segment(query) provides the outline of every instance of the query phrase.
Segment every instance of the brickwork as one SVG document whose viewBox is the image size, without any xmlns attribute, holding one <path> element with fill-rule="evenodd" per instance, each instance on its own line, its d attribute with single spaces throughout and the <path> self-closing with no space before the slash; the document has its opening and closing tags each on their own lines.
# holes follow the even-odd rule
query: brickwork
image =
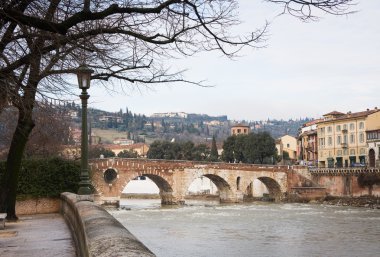
<svg viewBox="0 0 380 257">
<path fill-rule="evenodd" d="M 97 193 L 101 200 L 115 200 L 119 199 L 124 188 L 130 181 L 138 176 L 145 176 L 154 181 L 160 190 L 161 199 L 163 204 L 172 204 L 183 203 L 189 187 L 194 180 L 202 176 L 208 177 L 217 186 L 219 193 L 221 202 L 242 202 L 247 190 L 254 180 L 258 179 L 266 185 L 271 196 L 277 200 L 280 200 L 288 190 L 288 172 L 293 168 L 288 166 L 260 165 L 237 164 L 221 163 L 213 163 L 182 161 L 149 160 L 141 159 L 131 159 L 114 158 L 110 159 L 99 159 L 90 161 L 92 177 L 92 181 Z M 117 173 L 117 178 L 111 182 L 106 183 L 104 177 L 104 172 L 108 169 L 114 169 Z"/>
</svg>

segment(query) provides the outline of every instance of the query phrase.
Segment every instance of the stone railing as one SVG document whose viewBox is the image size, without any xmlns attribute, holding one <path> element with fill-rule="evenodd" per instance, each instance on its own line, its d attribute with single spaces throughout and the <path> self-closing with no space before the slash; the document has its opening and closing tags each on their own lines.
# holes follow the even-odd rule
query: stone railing
<svg viewBox="0 0 380 257">
<path fill-rule="evenodd" d="M 85 197 L 70 193 L 61 193 L 61 212 L 65 219 L 72 233 L 73 238 L 75 242 L 77 251 L 77 256 L 86 257 L 106 257 L 110 256 L 127 257 L 150 257 L 155 256 L 152 252 L 137 239 L 119 222 L 103 208 L 86 199 Z"/>
<path fill-rule="evenodd" d="M 310 168 L 309 171 L 312 175 L 332 175 L 336 176 L 343 175 L 358 175 L 364 173 L 380 173 L 380 168 L 359 167 L 358 167 L 347 167 L 343 168 Z"/>
</svg>

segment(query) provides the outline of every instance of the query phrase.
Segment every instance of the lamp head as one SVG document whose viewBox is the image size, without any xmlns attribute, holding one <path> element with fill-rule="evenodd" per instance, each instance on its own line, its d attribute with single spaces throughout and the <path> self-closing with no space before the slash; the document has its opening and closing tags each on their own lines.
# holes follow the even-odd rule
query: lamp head
<svg viewBox="0 0 380 257">
<path fill-rule="evenodd" d="M 89 68 L 84 64 L 82 64 L 77 68 L 76 72 L 78 79 L 78 84 L 80 89 L 89 89 L 90 87 L 91 73 L 93 73 L 93 70 Z"/>
</svg>

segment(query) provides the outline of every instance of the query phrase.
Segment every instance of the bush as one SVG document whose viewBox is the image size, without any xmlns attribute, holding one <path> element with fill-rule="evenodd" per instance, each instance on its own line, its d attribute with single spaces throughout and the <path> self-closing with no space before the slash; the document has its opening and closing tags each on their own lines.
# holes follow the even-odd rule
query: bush
<svg viewBox="0 0 380 257">
<path fill-rule="evenodd" d="M 78 189 L 78 184 L 80 180 L 80 164 L 76 162 L 53 157 L 52 159 L 30 159 L 22 161 L 22 167 L 20 172 L 17 193 L 17 198 L 34 197 L 59 197 L 60 193 L 65 192 L 71 192 L 76 193 Z M 5 170 L 5 162 L 0 162 L 0 185 L 1 183 L 1 178 Z"/>
</svg>

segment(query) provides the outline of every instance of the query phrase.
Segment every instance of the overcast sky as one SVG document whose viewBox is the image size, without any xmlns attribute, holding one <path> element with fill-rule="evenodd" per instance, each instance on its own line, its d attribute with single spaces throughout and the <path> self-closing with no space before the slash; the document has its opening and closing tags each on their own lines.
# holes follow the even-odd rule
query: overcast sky
<svg viewBox="0 0 380 257">
<path fill-rule="evenodd" d="M 277 17 L 281 10 L 277 6 L 259 1 L 241 0 L 240 5 L 240 17 L 244 24 L 232 32 L 239 34 L 262 27 L 267 19 L 270 23 L 268 38 L 265 48 L 253 50 L 248 48 L 241 53 L 242 57 L 231 60 L 218 53 L 201 53 L 194 57 L 176 61 L 173 65 L 179 69 L 187 69 L 186 78 L 195 81 L 206 80 L 213 88 L 203 88 L 183 84 L 155 86 L 154 90 L 137 90 L 121 94 L 110 94 L 101 89 L 93 87 L 89 90 L 91 107 L 112 111 L 128 108 L 134 112 L 149 115 L 156 112 L 182 112 L 215 115 L 227 115 L 229 119 L 242 120 L 258 120 L 270 118 L 283 119 L 306 117 L 318 117 L 333 110 L 344 112 L 362 111 L 368 108 L 380 107 L 380 1 L 372 0 L 361 1 L 354 9 L 360 12 L 347 16 L 333 16 L 323 15 L 321 21 L 304 23 L 292 17 L 284 15 Z"/>
</svg>

